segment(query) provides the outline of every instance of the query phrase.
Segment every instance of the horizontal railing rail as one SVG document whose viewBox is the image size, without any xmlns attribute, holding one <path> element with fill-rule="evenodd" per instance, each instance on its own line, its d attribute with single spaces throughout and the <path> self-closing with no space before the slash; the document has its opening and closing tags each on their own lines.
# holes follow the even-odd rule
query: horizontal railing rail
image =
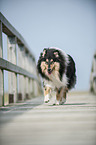
<svg viewBox="0 0 96 145">
<path fill-rule="evenodd" d="M 5 60 L 1 58 L 0 59 L 0 69 L 6 70 L 12 72 L 22 75 L 23 75 L 32 79 L 34 79 L 38 81 L 38 78 L 34 75 L 30 73 L 24 69 L 16 65 L 12 64 L 12 63 Z"/>
</svg>

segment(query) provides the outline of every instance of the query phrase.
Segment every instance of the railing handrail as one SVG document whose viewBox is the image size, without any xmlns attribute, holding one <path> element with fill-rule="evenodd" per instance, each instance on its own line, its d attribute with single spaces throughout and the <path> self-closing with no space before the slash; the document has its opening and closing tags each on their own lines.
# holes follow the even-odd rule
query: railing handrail
<svg viewBox="0 0 96 145">
<path fill-rule="evenodd" d="M 0 58 L 0 69 L 3 69 L 8 71 L 13 72 L 17 74 L 23 75 L 32 79 L 34 79 L 38 81 L 37 77 L 33 74 L 30 73 L 26 70 L 10 62 L 5 60 L 6 59 Z"/>
<path fill-rule="evenodd" d="M 8 36 L 15 36 L 17 39 L 17 44 L 24 45 L 24 46 L 26 50 L 26 52 L 27 50 L 32 57 L 34 61 L 35 59 L 35 58 L 31 51 L 30 50 L 29 46 L 28 45 L 24 39 L 21 35 L 10 23 L 3 15 L 0 11 L 0 20 L 2 23 L 2 32 L 3 32 Z"/>
</svg>

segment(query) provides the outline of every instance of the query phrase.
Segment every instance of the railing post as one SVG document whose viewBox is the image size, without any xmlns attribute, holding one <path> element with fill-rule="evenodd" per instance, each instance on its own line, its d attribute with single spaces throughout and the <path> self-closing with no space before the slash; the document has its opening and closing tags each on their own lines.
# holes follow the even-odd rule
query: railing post
<svg viewBox="0 0 96 145">
<path fill-rule="evenodd" d="M 18 84 L 19 82 L 18 91 L 18 101 L 21 101 L 25 99 L 25 77 L 21 75 L 18 75 Z M 18 43 L 18 61 L 17 65 L 24 69 L 25 58 L 24 57 L 24 46 L 23 45 L 19 45 Z"/>
<path fill-rule="evenodd" d="M 9 72 L 8 73 L 8 84 L 9 90 L 8 88 L 9 92 L 9 102 L 5 102 L 6 104 L 11 103 L 13 103 L 17 101 L 17 75 L 15 73 Z M 14 64 L 16 64 L 16 60 L 17 62 L 16 57 L 16 37 L 11 36 L 13 37 L 9 36 L 7 38 L 8 55 L 8 61 L 9 61 Z"/>
<path fill-rule="evenodd" d="M 34 96 L 37 96 L 38 94 L 38 90 L 37 81 L 35 79 L 33 83 L 34 85 L 34 89 L 35 87 L 34 92 Z M 34 68 L 34 74 L 38 75 L 37 74 L 36 67 L 35 61 L 33 66 Z"/>
<path fill-rule="evenodd" d="M 32 56 L 31 56 L 30 60 L 31 58 L 30 62 L 31 68 L 31 73 L 35 75 L 34 70 L 34 64 Z M 34 79 L 31 79 L 31 82 L 32 86 L 31 84 L 32 89 L 31 87 L 32 96 L 34 96 L 34 88 L 35 90 L 34 85 Z"/>
<path fill-rule="evenodd" d="M 2 41 L 2 22 L 0 20 L 0 56 L 2 59 L 3 54 Z"/>
<path fill-rule="evenodd" d="M 4 71 L 0 69 L 0 106 L 4 105 Z M 3 55 L 3 50 L 2 37 L 2 22 L 0 20 L 0 56 L 2 59 Z"/>
<path fill-rule="evenodd" d="M 29 78 L 27 76 L 25 79 L 25 85 L 26 89 L 24 90 L 26 90 L 25 94 L 25 98 L 28 99 L 29 99 Z M 28 51 L 25 51 L 25 68 L 28 72 Z"/>
<path fill-rule="evenodd" d="M 34 90 L 33 79 L 30 79 L 30 98 L 32 98 L 34 94 Z M 30 73 L 34 74 L 33 73 L 33 68 L 34 70 L 33 65 L 33 63 L 32 65 L 33 61 L 31 54 L 29 58 L 29 62 L 30 66 L 29 64 L 30 69 Z"/>
</svg>

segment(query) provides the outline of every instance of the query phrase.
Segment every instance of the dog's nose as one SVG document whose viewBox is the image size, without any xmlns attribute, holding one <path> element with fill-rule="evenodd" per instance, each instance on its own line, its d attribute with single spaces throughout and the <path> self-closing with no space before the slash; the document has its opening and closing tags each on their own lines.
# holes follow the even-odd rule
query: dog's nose
<svg viewBox="0 0 96 145">
<path fill-rule="evenodd" d="M 52 72 L 51 71 L 50 67 L 49 69 L 48 67 L 48 73 Z"/>
</svg>

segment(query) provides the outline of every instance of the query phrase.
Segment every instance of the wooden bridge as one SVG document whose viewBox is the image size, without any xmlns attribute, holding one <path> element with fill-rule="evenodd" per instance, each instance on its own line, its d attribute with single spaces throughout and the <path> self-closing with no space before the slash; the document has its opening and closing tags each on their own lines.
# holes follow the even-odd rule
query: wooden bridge
<svg viewBox="0 0 96 145">
<path fill-rule="evenodd" d="M 44 104 L 40 79 L 36 70 L 36 67 L 34 55 L 31 53 L 29 48 L 24 39 L 6 19 L 0 12 L 0 107 L 0 145 L 96 145 L 96 96 L 87 92 L 81 92 L 69 93 L 68 95 L 66 104 L 58 106 L 53 106 L 54 97 L 48 104 Z M 7 36 L 7 46 L 6 50 L 9 58 L 5 60 L 3 57 L 4 52 L 3 51 L 3 41 L 2 36 L 4 32 Z M 7 71 L 8 82 L 6 82 L 4 76 Z M 8 85 L 8 91 L 4 88 Z"/>
</svg>

